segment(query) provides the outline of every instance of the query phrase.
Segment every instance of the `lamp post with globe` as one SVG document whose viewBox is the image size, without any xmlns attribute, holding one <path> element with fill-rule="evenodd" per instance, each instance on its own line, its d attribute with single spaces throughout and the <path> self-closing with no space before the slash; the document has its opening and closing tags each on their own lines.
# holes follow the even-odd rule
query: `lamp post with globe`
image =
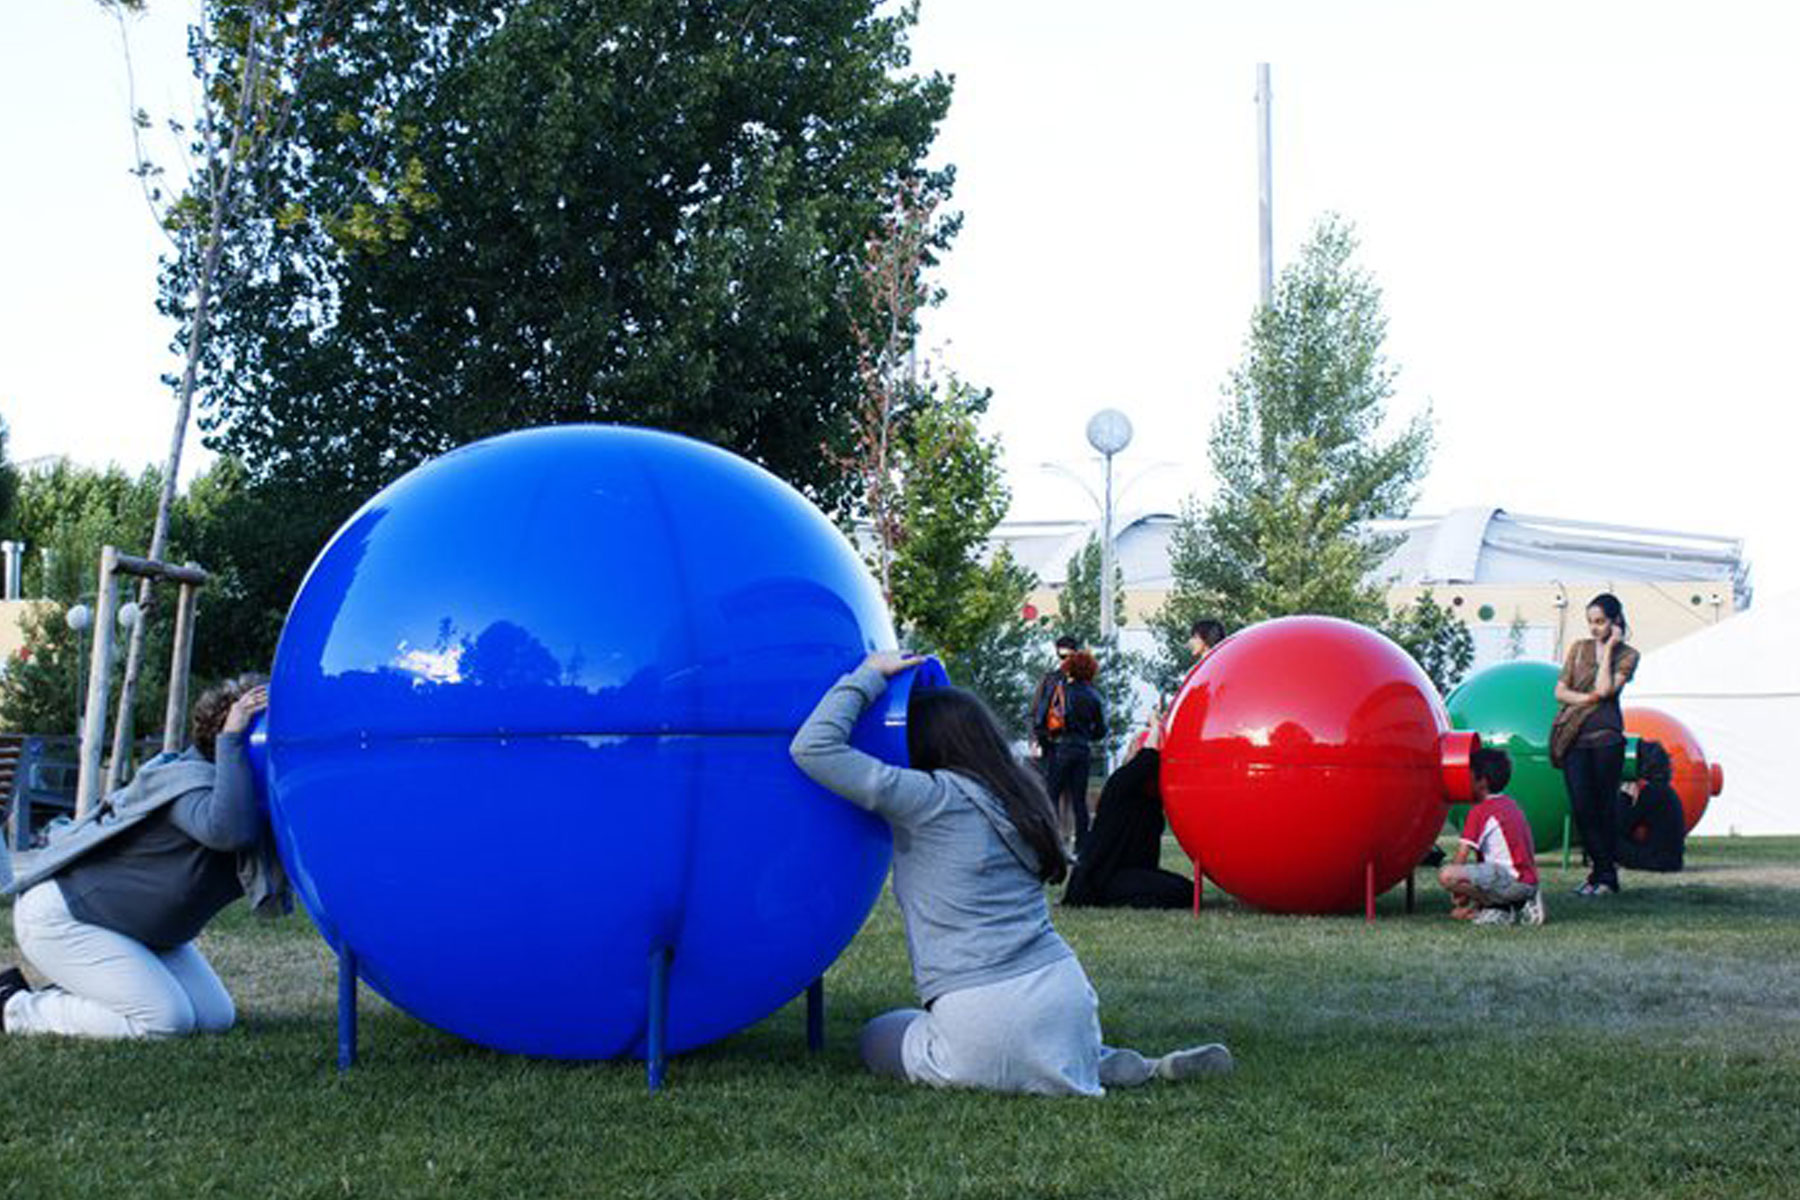
<svg viewBox="0 0 1800 1200">
<path fill-rule="evenodd" d="M 1132 423 L 1122 411 L 1109 408 L 1095 413 L 1089 420 L 1086 427 L 1087 441 L 1103 458 L 1103 485 L 1100 600 L 1100 633 L 1103 641 L 1110 638 L 1113 632 L 1113 598 L 1114 580 L 1113 557 L 1113 458 L 1129 446 L 1133 435 Z"/>
</svg>

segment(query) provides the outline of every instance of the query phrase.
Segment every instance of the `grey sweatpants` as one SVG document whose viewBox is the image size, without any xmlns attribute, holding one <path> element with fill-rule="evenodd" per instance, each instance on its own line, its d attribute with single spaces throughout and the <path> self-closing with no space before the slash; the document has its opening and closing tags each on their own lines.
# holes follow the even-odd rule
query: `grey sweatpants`
<svg viewBox="0 0 1800 1200">
<path fill-rule="evenodd" d="M 937 996 L 930 1010 L 902 1009 L 883 1014 L 865 1025 L 860 1041 L 861 1055 L 872 1071 L 926 1085 L 1041 1094 L 1104 1095 L 1103 1084 L 1126 1087 L 1149 1080 L 1153 1066 L 1135 1051 L 1111 1049 L 1101 1044 L 1097 997 L 1077 959 L 1072 955 L 1018 977 Z"/>
</svg>

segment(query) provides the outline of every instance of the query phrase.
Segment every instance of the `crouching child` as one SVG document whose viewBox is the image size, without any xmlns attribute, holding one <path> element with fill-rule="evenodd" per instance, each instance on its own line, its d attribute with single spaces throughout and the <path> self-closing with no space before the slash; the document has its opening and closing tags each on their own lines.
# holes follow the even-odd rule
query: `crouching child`
<svg viewBox="0 0 1800 1200">
<path fill-rule="evenodd" d="M 1545 916 L 1530 826 L 1517 804 L 1503 792 L 1511 778 L 1511 761 L 1505 751 L 1483 746 L 1472 754 L 1470 762 L 1474 802 L 1465 820 L 1458 848 L 1451 862 L 1439 871 L 1440 884 L 1453 895 L 1452 916 L 1479 924 L 1543 924 Z"/>
</svg>

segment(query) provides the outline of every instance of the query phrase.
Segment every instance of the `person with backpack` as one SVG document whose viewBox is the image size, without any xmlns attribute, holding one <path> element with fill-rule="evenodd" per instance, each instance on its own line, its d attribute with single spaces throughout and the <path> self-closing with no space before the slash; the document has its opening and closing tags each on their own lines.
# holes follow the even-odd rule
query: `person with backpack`
<svg viewBox="0 0 1800 1200">
<path fill-rule="evenodd" d="M 796 765 L 816 783 L 887 821 L 895 832 L 892 889 L 902 916 L 914 981 L 922 1007 L 885 1012 L 864 1026 L 858 1051 L 871 1072 L 924 1085 L 1057 1095 L 1102 1096 L 1106 1089 L 1222 1073 L 1234 1065 L 1228 1048 L 1217 1044 L 1198 1045 L 1155 1058 L 1102 1045 L 1097 996 L 1078 960 L 1051 923 L 1044 885 L 1064 879 L 1066 863 L 1048 800 L 1037 774 L 1014 754 L 991 711 L 973 694 L 953 687 L 914 688 L 907 709 L 907 770 L 854 749 L 849 737 L 860 716 L 883 695 L 890 679 L 919 660 L 878 652 L 833 684 L 796 735 L 789 750 Z"/>
<path fill-rule="evenodd" d="M 1054 644 L 1057 663 L 1041 677 L 1034 692 L 1029 717 L 1029 727 L 1033 753 L 1041 759 L 1041 768 L 1047 771 L 1050 746 L 1047 739 L 1047 717 L 1051 700 L 1058 685 L 1066 681 L 1065 667 L 1068 657 L 1079 649 L 1081 643 L 1075 638 L 1066 634 L 1058 637 Z"/>
<path fill-rule="evenodd" d="M 1039 739 L 1048 747 L 1045 757 L 1046 786 L 1054 808 L 1060 812 L 1065 804 L 1072 817 L 1075 854 L 1082 854 L 1091 824 L 1087 796 L 1093 745 L 1103 742 L 1107 732 L 1103 700 L 1093 685 L 1099 665 L 1090 651 L 1076 650 L 1063 661 L 1063 678 L 1053 686 L 1046 704 Z"/>
</svg>

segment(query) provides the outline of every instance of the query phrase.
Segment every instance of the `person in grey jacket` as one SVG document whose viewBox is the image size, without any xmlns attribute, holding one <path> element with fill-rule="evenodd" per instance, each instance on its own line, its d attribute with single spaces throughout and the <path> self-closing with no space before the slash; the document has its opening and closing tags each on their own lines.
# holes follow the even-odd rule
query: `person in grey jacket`
<svg viewBox="0 0 1800 1200">
<path fill-rule="evenodd" d="M 860 1038 L 860 1053 L 871 1071 L 915 1082 L 1013 1092 L 1101 1095 L 1107 1086 L 1133 1086 L 1157 1077 L 1179 1079 L 1231 1069 L 1232 1057 L 1223 1045 L 1196 1046 L 1157 1058 L 1102 1046 L 1096 995 L 1070 947 L 1052 927 L 1043 884 L 1065 878 L 1066 864 L 1046 793 L 1037 775 L 1016 758 L 993 716 L 976 696 L 956 688 L 916 688 L 909 699 L 907 742 L 913 769 L 896 768 L 849 745 L 850 733 L 863 711 L 883 693 L 890 678 L 919 660 L 891 653 L 875 653 L 831 687 L 794 739 L 789 752 L 801 770 L 822 786 L 887 820 L 894 834 L 893 892 L 903 918 L 914 980 L 923 1008 L 892 1011 L 869 1021 Z"/>
<path fill-rule="evenodd" d="M 192 723 L 194 745 L 182 755 L 162 755 L 143 766 L 128 786 L 106 798 L 88 818 L 62 831 L 40 855 L 39 865 L 16 881 L 15 930 L 20 949 L 51 985 L 32 991 L 17 967 L 0 972 L 0 1030 L 10 1034 L 54 1033 L 101 1038 L 138 1038 L 222 1031 L 235 1022 L 234 1002 L 193 940 L 216 913 L 247 891 L 260 909 L 286 910 L 286 889 L 254 791 L 243 740 L 250 719 L 267 706 L 267 689 L 258 677 L 244 677 L 211 689 L 195 702 Z"/>
</svg>

